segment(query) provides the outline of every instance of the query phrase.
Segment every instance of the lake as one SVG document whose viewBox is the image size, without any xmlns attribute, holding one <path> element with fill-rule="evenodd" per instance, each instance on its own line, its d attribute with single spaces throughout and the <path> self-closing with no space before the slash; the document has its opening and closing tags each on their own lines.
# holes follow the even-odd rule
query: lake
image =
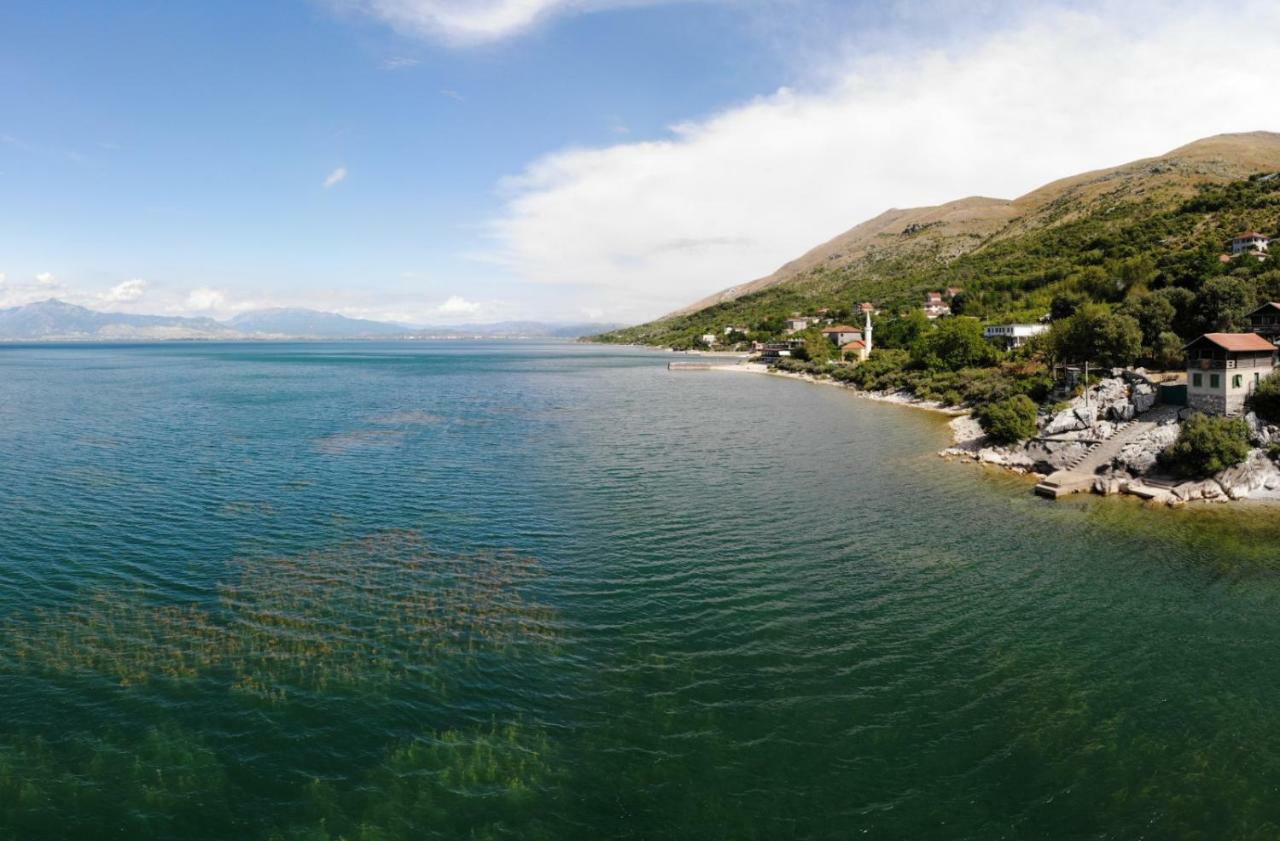
<svg viewBox="0 0 1280 841">
<path fill-rule="evenodd" d="M 787 379 L 711 371 L 667 372 L 669 355 L 635 349 L 524 342 L 0 346 L 0 839 L 781 839 L 1274 838 L 1280 831 L 1280 669 L 1280 509 L 1258 506 L 1166 510 L 1115 499 L 1038 500 L 1023 479 L 936 457 L 949 438 L 945 418 Z"/>
</svg>

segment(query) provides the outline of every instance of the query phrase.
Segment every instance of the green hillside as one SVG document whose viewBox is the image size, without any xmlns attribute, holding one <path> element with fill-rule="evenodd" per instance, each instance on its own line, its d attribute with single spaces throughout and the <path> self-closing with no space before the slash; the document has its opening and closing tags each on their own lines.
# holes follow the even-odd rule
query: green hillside
<svg viewBox="0 0 1280 841">
<path fill-rule="evenodd" d="M 1231 236 L 1247 227 L 1275 234 L 1280 227 L 1280 135 L 1260 133 L 1207 139 L 1159 158 L 1060 181 L 1012 202 L 971 199 L 964 219 L 957 225 L 953 206 L 887 214 L 820 248 L 771 277 L 726 293 L 709 305 L 596 337 L 599 341 L 694 347 L 703 333 L 720 334 L 726 326 L 747 326 L 754 340 L 781 336 L 783 316 L 826 308 L 838 319 L 848 318 L 859 301 L 873 301 L 880 310 L 881 346 L 890 348 L 901 327 L 891 322 L 915 318 L 925 291 L 956 287 L 965 290 L 953 304 L 954 312 L 987 321 L 1033 321 L 1050 313 L 1062 318 L 1089 303 L 1147 320 L 1149 311 L 1165 313 L 1165 304 L 1151 301 L 1153 294 L 1176 310 L 1171 322 L 1143 325 L 1150 346 L 1166 326 L 1185 339 L 1202 328 L 1228 329 L 1258 300 L 1280 298 L 1280 274 L 1275 263 L 1246 258 L 1223 264 L 1219 258 Z M 1229 277 L 1239 294 L 1224 295 L 1223 283 L 1206 285 L 1216 277 Z M 910 213 L 915 220 L 895 229 Z"/>
</svg>

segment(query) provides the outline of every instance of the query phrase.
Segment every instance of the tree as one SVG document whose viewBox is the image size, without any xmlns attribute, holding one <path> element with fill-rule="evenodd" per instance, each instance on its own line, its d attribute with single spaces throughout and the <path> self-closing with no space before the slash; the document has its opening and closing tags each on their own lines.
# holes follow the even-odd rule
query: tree
<svg viewBox="0 0 1280 841">
<path fill-rule="evenodd" d="M 1160 463 L 1184 478 L 1198 479 L 1212 476 L 1245 460 L 1250 452 L 1248 425 L 1242 419 L 1211 416 L 1197 413 L 1184 422 L 1177 440 L 1159 456 Z"/>
<path fill-rule="evenodd" d="M 931 323 L 922 311 L 917 308 L 904 315 L 875 320 L 873 324 L 875 343 L 885 348 L 895 348 L 908 349 L 923 335 L 931 329 Z"/>
<path fill-rule="evenodd" d="M 1250 404 L 1253 411 L 1262 419 L 1272 423 L 1280 423 L 1280 372 L 1273 372 L 1260 382 L 1250 398 Z"/>
<path fill-rule="evenodd" d="M 911 348 L 913 363 L 918 367 L 934 370 L 949 370 L 954 371 L 969 367 L 979 367 L 994 364 L 1000 353 L 984 338 L 982 324 L 976 319 L 965 317 L 954 317 L 942 321 L 930 332 L 921 337 Z"/>
<path fill-rule="evenodd" d="M 1220 276 L 1205 281 L 1196 297 L 1196 308 L 1200 315 L 1201 332 L 1234 332 L 1244 329 L 1247 325 L 1247 314 L 1252 309 L 1253 299 L 1253 290 L 1244 282 L 1230 277 Z"/>
<path fill-rule="evenodd" d="M 1147 347 L 1154 347 L 1161 334 L 1172 330 L 1176 309 L 1167 296 L 1152 294 L 1142 294 L 1127 300 L 1118 311 L 1135 319 L 1141 328 L 1143 345 Z"/>
<path fill-rule="evenodd" d="M 1031 437 L 1037 433 L 1037 408 L 1035 403 L 1026 395 L 1018 395 L 1010 398 L 985 405 L 978 411 L 978 420 L 983 430 L 994 443 L 1007 445 L 1013 444 Z"/>
<path fill-rule="evenodd" d="M 1057 356 L 1062 360 L 1087 362 L 1100 367 L 1121 367 L 1133 364 L 1142 354 L 1142 330 L 1131 316 L 1110 313 L 1104 306 L 1088 305 L 1068 319 L 1055 323 L 1051 331 L 1051 343 Z"/>
<path fill-rule="evenodd" d="M 825 363 L 833 357 L 835 349 L 833 344 L 818 326 L 812 326 L 792 337 L 804 342 L 801 355 L 793 351 L 793 356 L 817 363 Z"/>
<path fill-rule="evenodd" d="M 1063 291 L 1054 295 L 1050 304 L 1050 318 L 1055 321 L 1068 318 L 1088 302 L 1085 296 L 1077 292 Z"/>
<path fill-rule="evenodd" d="M 1160 369 L 1167 370 L 1181 367 L 1184 361 L 1183 340 L 1176 334 L 1172 332 L 1163 332 L 1158 336 L 1151 349 L 1151 360 L 1154 366 Z"/>
<path fill-rule="evenodd" d="M 1164 298 L 1173 306 L 1175 312 L 1170 329 L 1185 340 L 1189 340 L 1196 337 L 1199 333 L 1199 325 L 1195 294 L 1189 289 L 1178 287 L 1168 287 L 1154 291 L 1152 295 Z"/>
</svg>

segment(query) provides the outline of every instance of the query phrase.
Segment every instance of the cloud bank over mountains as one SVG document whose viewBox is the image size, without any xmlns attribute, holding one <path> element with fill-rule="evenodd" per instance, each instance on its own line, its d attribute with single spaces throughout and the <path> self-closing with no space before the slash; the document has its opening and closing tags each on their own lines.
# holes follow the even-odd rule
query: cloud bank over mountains
<svg viewBox="0 0 1280 841">
<path fill-rule="evenodd" d="M 497 245 L 492 258 L 529 283 L 578 287 L 579 303 L 627 320 L 651 317 L 727 285 L 762 276 L 810 247 L 892 206 L 935 204 L 975 193 L 1012 198 L 1056 177 L 1161 153 L 1209 134 L 1277 128 L 1275 117 L 1241 103 L 1275 88 L 1275 68 L 1280 66 L 1280 38 L 1254 38 L 1224 61 L 1222 42 L 1238 31 L 1229 21 L 1247 21 L 1254 32 L 1280 32 L 1280 6 L 1248 1 L 1224 7 L 1183 3 L 1099 3 L 1082 10 L 1054 6 L 1008 16 L 1008 26 L 946 49 L 860 55 L 830 70 L 826 86 L 808 91 L 782 90 L 673 127 L 663 139 L 564 150 L 542 157 L 505 183 L 506 204 L 490 228 Z"/>
</svg>

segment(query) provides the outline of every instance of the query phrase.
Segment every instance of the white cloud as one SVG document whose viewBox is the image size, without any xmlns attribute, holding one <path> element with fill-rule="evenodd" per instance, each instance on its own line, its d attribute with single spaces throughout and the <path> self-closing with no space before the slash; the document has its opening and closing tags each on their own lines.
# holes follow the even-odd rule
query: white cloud
<svg viewBox="0 0 1280 841">
<path fill-rule="evenodd" d="M 220 291 L 206 287 L 201 287 L 193 290 L 188 294 L 185 304 L 185 310 L 200 313 L 206 313 L 223 310 L 227 305 L 227 297 Z"/>
<path fill-rule="evenodd" d="M 551 17 L 620 8 L 653 5 L 673 0 L 332 0 L 337 6 L 355 9 L 387 24 L 403 34 L 462 43 L 474 43 L 496 41 L 516 35 Z"/>
<path fill-rule="evenodd" d="M 1108 0 L 1085 11 L 1050 8 L 965 44 L 963 52 L 920 51 L 863 57 L 841 65 L 821 91 L 800 93 L 784 89 L 714 115 L 675 126 L 666 139 L 560 152 L 538 160 L 509 182 L 505 209 L 492 225 L 499 247 L 492 255 L 526 281 L 581 286 L 580 305 L 607 306 L 611 317 L 651 317 L 724 287 L 761 276 L 820 242 L 890 207 L 938 203 L 975 194 L 1014 197 L 1051 179 L 1163 152 L 1200 137 L 1230 131 L 1280 128 L 1270 111 L 1237 107 L 1242 91 L 1270 96 L 1280 64 L 1280 39 L 1255 39 L 1225 62 L 1215 44 L 1225 19 L 1249 20 L 1255 32 L 1280 32 L 1280 5 L 1248 0 L 1225 9 L 1180 2 L 1124 4 Z"/>
<path fill-rule="evenodd" d="M 55 276 L 49 272 L 42 272 L 34 276 L 36 281 L 36 282 L 42 286 L 50 287 L 58 285 L 58 282 Z"/>
<path fill-rule="evenodd" d="M 147 287 L 147 282 L 142 279 L 135 278 L 121 282 L 98 297 L 100 301 L 107 304 L 126 303 L 135 301 L 142 297 Z"/>
<path fill-rule="evenodd" d="M 478 314 L 482 310 L 482 305 L 476 302 L 469 301 L 459 295 L 453 295 L 435 309 L 439 314 L 469 316 Z"/>
<path fill-rule="evenodd" d="M 342 182 L 348 177 L 348 171 L 345 166 L 339 166 L 326 176 L 323 182 L 323 188 L 329 189 Z"/>
<path fill-rule="evenodd" d="M 0 272 L 0 285 L 3 285 L 6 281 L 6 274 L 2 272 Z"/>
</svg>

